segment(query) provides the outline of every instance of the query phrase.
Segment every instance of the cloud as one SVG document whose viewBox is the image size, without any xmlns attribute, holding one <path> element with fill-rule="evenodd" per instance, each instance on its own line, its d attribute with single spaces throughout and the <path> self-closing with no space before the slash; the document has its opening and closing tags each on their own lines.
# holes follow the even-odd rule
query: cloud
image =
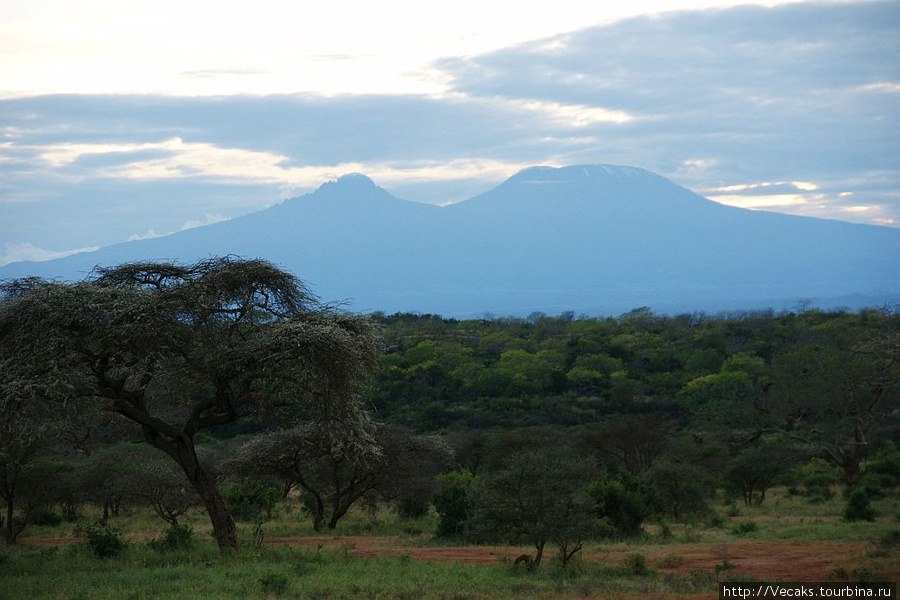
<svg viewBox="0 0 900 600">
<path fill-rule="evenodd" d="M 179 73 L 180 76 L 206 79 L 210 78 L 233 77 L 238 77 L 264 75 L 268 73 L 267 71 L 258 69 L 203 69 L 199 70 L 185 71 Z"/>
<path fill-rule="evenodd" d="M 441 94 L 339 95 L 294 94 L 259 96 L 182 97 L 110 95 L 66 95 L 0 99 L 0 240 L 46 247 L 72 248 L 121 241 L 138 232 L 171 232 L 214 215 L 239 216 L 302 193 L 346 172 L 364 172 L 399 197 L 444 204 L 479 194 L 524 167 L 539 164 L 615 163 L 642 166 L 720 201 L 799 214 L 894 225 L 900 220 L 900 68 L 899 3 L 878 1 L 861 3 L 800 3 L 773 8 L 753 7 L 662 14 L 608 23 L 491 52 L 439 60 L 427 67 L 441 83 Z M 186 76 L 254 80 L 251 69 L 185 66 Z M 347 57 L 320 55 L 305 50 L 302 57 L 327 69 Z"/>
<path fill-rule="evenodd" d="M 229 220 L 229 217 L 216 214 L 205 213 L 204 218 L 188 220 L 180 227 L 180 231 L 183 231 L 212 224 Z M 167 236 L 177 232 L 175 230 L 162 233 L 157 233 L 154 229 L 150 228 L 143 234 L 133 234 L 128 237 L 128 241 L 134 241 L 158 238 Z"/>
<path fill-rule="evenodd" d="M 204 178 L 226 183 L 231 180 L 243 180 L 300 187 L 315 187 L 328 180 L 352 172 L 364 172 L 379 181 L 388 184 L 477 177 L 506 178 L 530 163 L 475 158 L 442 160 L 403 160 L 368 162 L 359 161 L 333 164 L 292 166 L 288 155 L 234 148 L 224 148 L 213 144 L 186 142 L 178 137 L 157 142 L 133 144 L 117 143 L 52 144 L 47 146 L 24 146 L 20 149 L 33 151 L 34 156 L 62 176 L 69 174 L 78 179 L 151 180 L 171 180 Z M 66 171 L 71 166 L 78 166 L 77 171 Z"/>
<path fill-rule="evenodd" d="M 748 6 L 731 9 L 670 13 L 624 20 L 481 55 L 439 61 L 455 92 L 471 98 L 502 98 L 513 103 L 539 102 L 567 106 L 594 106 L 633 117 L 609 128 L 609 123 L 584 123 L 580 135 L 599 140 L 593 147 L 557 155 L 587 162 L 600 160 L 645 166 L 694 189 L 728 188 L 747 181 L 814 182 L 827 191 L 828 206 L 839 192 L 850 191 L 868 196 L 860 205 L 878 204 L 894 216 L 900 216 L 897 201 L 874 202 L 874 190 L 871 183 L 855 186 L 869 172 L 890 172 L 895 187 L 900 168 L 894 157 L 900 155 L 900 68 L 899 5 L 893 1 L 859 3 L 800 3 L 772 8 Z M 769 197 L 766 204 L 794 212 L 798 206 L 818 207 L 816 199 L 805 193 L 798 196 L 759 186 L 752 194 Z M 832 210 L 828 215 L 846 217 Z"/>
<path fill-rule="evenodd" d="M 204 218 L 202 219 L 197 219 L 186 221 L 181 228 L 182 231 L 199 227 L 229 220 L 229 217 L 216 214 L 205 213 Z"/>
<path fill-rule="evenodd" d="M 45 261 L 63 257 L 82 252 L 90 252 L 100 248 L 96 246 L 60 251 L 53 251 L 40 248 L 28 242 L 22 243 L 3 243 L 3 251 L 0 255 L 0 266 L 21 261 Z"/>
<path fill-rule="evenodd" d="M 141 240 L 152 239 L 169 235 L 174 232 L 161 233 L 157 233 L 153 228 L 147 230 L 145 234 L 133 234 L 128 237 L 128 241 L 136 241 Z"/>
<path fill-rule="evenodd" d="M 614 123 L 618 124 L 627 123 L 634 120 L 633 116 L 622 110 L 610 110 L 605 108 L 575 104 L 569 105 L 553 102 L 529 100 L 521 100 L 511 103 L 515 106 L 544 115 L 551 120 L 564 127 L 581 128 L 602 123 Z"/>
</svg>

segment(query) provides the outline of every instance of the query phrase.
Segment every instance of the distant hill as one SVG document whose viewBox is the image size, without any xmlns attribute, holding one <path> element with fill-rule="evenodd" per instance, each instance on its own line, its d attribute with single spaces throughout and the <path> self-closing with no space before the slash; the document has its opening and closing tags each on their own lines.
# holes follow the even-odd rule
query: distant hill
<svg viewBox="0 0 900 600">
<path fill-rule="evenodd" d="M 347 300 L 354 311 L 418 311 L 448 315 L 554 313 L 569 311 L 614 315 L 644 305 L 661 312 L 789 307 L 806 298 L 824 305 L 861 306 L 900 301 L 900 230 L 735 208 L 717 204 L 646 170 L 631 167 L 588 165 L 561 168 L 535 167 L 520 172 L 493 190 L 462 203 L 441 207 L 399 200 L 362 175 L 349 175 L 320 187 L 317 191 L 250 215 L 154 239 L 124 243 L 52 261 L 15 263 L 0 268 L 2 279 L 34 275 L 72 280 L 83 278 L 96 264 L 109 265 L 135 260 L 162 259 L 186 262 L 213 255 L 231 254 L 269 259 L 303 278 L 325 300 Z"/>
</svg>

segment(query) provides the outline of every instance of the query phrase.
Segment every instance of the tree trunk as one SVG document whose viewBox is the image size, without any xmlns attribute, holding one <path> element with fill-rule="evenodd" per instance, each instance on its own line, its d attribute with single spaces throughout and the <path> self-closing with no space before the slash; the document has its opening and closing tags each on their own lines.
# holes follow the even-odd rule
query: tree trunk
<svg viewBox="0 0 900 600">
<path fill-rule="evenodd" d="M 536 553 L 534 560 L 531 567 L 534 571 L 540 566 L 542 559 L 545 542 L 543 541 L 539 541 L 535 543 Z"/>
<path fill-rule="evenodd" d="M 150 443 L 170 455 L 182 468 L 188 480 L 203 502 L 211 522 L 214 536 L 221 552 L 238 551 L 238 543 L 235 523 L 232 515 L 218 489 L 215 480 L 200 466 L 192 440 L 188 435 L 176 440 L 171 445 L 160 440 L 158 436 L 145 432 L 145 436 Z"/>
<path fill-rule="evenodd" d="M 238 551 L 238 543 L 235 523 L 231 513 L 227 507 L 212 478 L 196 464 L 191 470 L 182 465 L 192 485 L 203 501 L 212 524 L 214 536 L 221 552 Z"/>
<path fill-rule="evenodd" d="M 848 488 L 855 488 L 859 481 L 859 473 L 860 469 L 859 466 L 861 461 L 858 458 L 854 457 L 847 460 L 842 466 L 844 472 L 845 484 Z"/>
<path fill-rule="evenodd" d="M 16 542 L 13 529 L 13 514 L 14 508 L 13 497 L 11 496 L 7 499 L 6 522 L 6 528 L 5 537 L 7 545 L 11 545 Z"/>
<path fill-rule="evenodd" d="M 342 505 L 338 502 L 336 502 L 334 507 L 330 518 L 328 524 L 328 530 L 333 531 L 336 527 L 338 522 L 347 512 L 351 504 L 345 505 L 347 506 Z"/>
</svg>

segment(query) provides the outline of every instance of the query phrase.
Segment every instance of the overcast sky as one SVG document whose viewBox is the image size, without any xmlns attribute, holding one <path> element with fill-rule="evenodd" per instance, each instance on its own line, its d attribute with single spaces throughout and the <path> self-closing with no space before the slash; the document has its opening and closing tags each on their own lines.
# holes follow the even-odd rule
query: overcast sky
<svg viewBox="0 0 900 600">
<path fill-rule="evenodd" d="M 900 2 L 772 3 L 631 1 L 624 8 L 567 0 L 538 5 L 462 0 L 444 4 L 399 1 L 333 2 L 319 8 L 264 0 L 253 3 L 97 0 L 14 0 L 0 5 L 0 263 L 54 257 L 74 250 L 167 233 L 252 212 L 313 189 L 326 180 L 348 172 L 363 172 L 401 198 L 436 203 L 457 202 L 486 190 L 522 168 L 537 164 L 613 163 L 645 167 L 717 201 L 745 207 L 900 227 Z"/>
</svg>

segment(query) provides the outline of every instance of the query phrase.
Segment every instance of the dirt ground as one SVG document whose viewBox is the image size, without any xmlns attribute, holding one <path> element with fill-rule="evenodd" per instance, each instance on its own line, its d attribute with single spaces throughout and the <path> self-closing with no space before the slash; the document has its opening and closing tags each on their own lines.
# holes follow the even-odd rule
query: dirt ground
<svg viewBox="0 0 900 600">
<path fill-rule="evenodd" d="M 605 551 L 592 547 L 586 551 L 586 559 L 614 564 L 624 561 L 628 555 L 640 552 L 651 567 L 665 574 L 689 575 L 695 571 L 714 571 L 717 565 L 727 565 L 732 574 L 748 575 L 759 580 L 784 581 L 824 581 L 834 579 L 834 572 L 842 567 L 848 573 L 872 563 L 865 543 L 853 542 L 770 541 L 736 541 L 725 543 L 686 543 L 619 547 Z M 496 546 L 421 546 L 407 538 L 392 536 L 344 536 L 338 538 L 323 536 L 272 538 L 264 540 L 266 545 L 304 548 L 345 549 L 351 556 L 366 557 L 407 555 L 414 560 L 444 562 L 458 561 L 464 564 L 496 564 L 504 560 L 513 560 L 530 550 L 526 547 Z M 877 570 L 894 581 L 900 579 L 900 564 L 893 558 L 878 561 Z M 78 541 L 71 537 L 41 537 L 22 540 L 27 545 L 67 545 Z"/>
<path fill-rule="evenodd" d="M 662 573 L 689 575 L 694 571 L 713 571 L 717 565 L 726 565 L 736 574 L 745 574 L 761 580 L 792 581 L 822 581 L 833 579 L 833 573 L 840 568 L 850 571 L 866 563 L 866 543 L 770 541 L 765 542 L 737 541 L 725 543 L 696 543 L 640 546 L 604 552 L 593 549 L 587 552 L 586 559 L 605 561 L 613 564 L 623 561 L 629 554 L 640 552 L 645 556 L 650 566 Z M 337 539 L 325 537 L 299 538 L 276 538 L 267 540 L 267 544 L 300 547 L 346 548 L 350 555 L 362 557 L 408 555 L 414 560 L 431 561 L 459 561 L 466 564 L 495 564 L 504 559 L 512 560 L 529 550 L 522 547 L 496 546 L 474 546 L 454 547 L 416 546 L 401 538 L 389 537 L 348 536 Z M 900 565 L 888 566 L 890 576 L 895 579 L 900 575 Z"/>
</svg>

